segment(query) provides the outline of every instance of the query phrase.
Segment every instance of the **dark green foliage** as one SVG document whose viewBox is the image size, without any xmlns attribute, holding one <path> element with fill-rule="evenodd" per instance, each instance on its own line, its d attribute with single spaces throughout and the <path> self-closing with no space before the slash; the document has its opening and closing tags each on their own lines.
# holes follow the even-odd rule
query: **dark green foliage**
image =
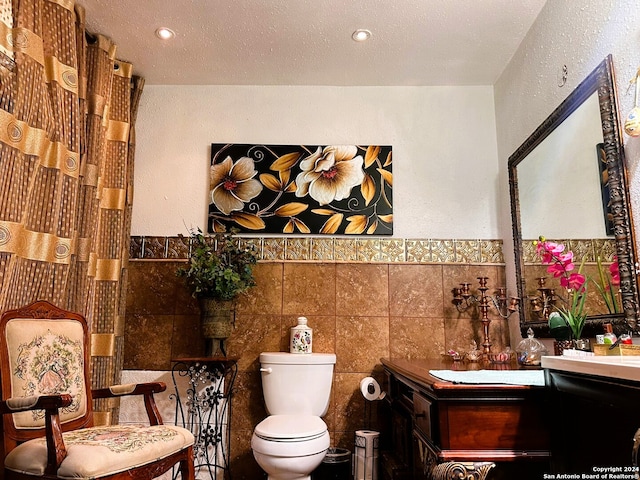
<svg viewBox="0 0 640 480">
<path fill-rule="evenodd" d="M 256 284 L 253 275 L 253 268 L 257 261 L 257 255 L 253 246 L 241 247 L 239 241 L 232 236 L 238 231 L 233 228 L 230 233 L 226 232 L 207 236 L 199 229 L 190 231 L 191 245 L 191 251 L 188 266 L 177 269 L 177 275 L 184 277 L 194 297 L 207 297 L 222 300 L 232 300 L 238 295 L 245 292 Z"/>
</svg>

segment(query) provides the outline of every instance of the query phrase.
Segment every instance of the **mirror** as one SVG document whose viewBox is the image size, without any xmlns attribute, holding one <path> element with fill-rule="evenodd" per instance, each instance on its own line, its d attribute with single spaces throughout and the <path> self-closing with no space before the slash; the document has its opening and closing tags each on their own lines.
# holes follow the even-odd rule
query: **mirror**
<svg viewBox="0 0 640 480">
<path fill-rule="evenodd" d="M 547 320 L 535 305 L 541 294 L 541 277 L 548 277 L 544 280 L 546 288 L 556 286 L 536 255 L 533 241 L 543 234 L 548 240 L 564 243 L 575 255 L 576 268 L 585 259 L 583 272 L 596 279 L 598 275 L 598 256 L 605 267 L 618 259 L 620 275 L 619 314 L 608 312 L 596 288 L 588 289 L 587 311 L 589 315 L 583 336 L 591 337 L 603 331 L 602 323 L 612 322 L 616 333 L 632 331 L 637 333 L 638 301 L 635 253 L 620 125 L 618 117 L 612 59 L 609 55 L 552 113 L 514 153 L 508 162 L 518 295 L 521 299 L 520 324 L 523 337 L 531 326 L 538 337 L 549 337 Z"/>
</svg>

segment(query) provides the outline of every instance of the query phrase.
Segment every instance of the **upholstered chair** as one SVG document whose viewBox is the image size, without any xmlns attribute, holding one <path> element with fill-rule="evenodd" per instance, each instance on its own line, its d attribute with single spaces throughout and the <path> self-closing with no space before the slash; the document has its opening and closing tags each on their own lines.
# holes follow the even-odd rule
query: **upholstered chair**
<svg viewBox="0 0 640 480">
<path fill-rule="evenodd" d="M 90 389 L 90 338 L 86 321 L 82 315 L 60 309 L 42 300 L 20 309 L 5 311 L 0 320 L 0 368 L 2 399 L 0 405 L 3 421 L 4 474 L 6 479 L 60 478 L 87 479 L 128 479 L 145 480 L 159 476 L 177 466 L 183 480 L 194 480 L 193 446 L 194 437 L 187 429 L 171 425 L 164 425 L 152 395 L 166 389 L 164 383 L 132 384 L 94 390 Z M 127 425 L 93 426 L 93 399 L 117 397 L 123 395 L 141 395 L 149 418 L 148 424 L 137 426 Z"/>
</svg>

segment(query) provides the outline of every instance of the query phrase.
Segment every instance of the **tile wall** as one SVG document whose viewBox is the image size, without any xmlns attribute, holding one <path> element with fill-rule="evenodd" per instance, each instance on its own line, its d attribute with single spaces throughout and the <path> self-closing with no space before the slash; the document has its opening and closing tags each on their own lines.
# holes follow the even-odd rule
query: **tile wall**
<svg viewBox="0 0 640 480">
<path fill-rule="evenodd" d="M 300 315 L 305 315 L 314 331 L 313 352 L 334 352 L 337 356 L 330 408 L 325 418 L 329 428 L 333 446 L 353 450 L 354 431 L 363 428 L 377 429 L 374 403 L 371 420 L 365 417 L 365 401 L 359 390 L 360 379 L 372 375 L 382 382 L 381 357 L 438 358 L 448 349 L 468 350 L 472 341 L 482 342 L 482 323 L 457 312 L 451 301 L 451 289 L 466 280 L 477 286 L 476 276 L 488 276 L 490 288 L 505 284 L 501 242 L 486 240 L 418 240 L 386 239 L 376 240 L 308 238 L 294 239 L 246 239 L 256 245 L 262 258 L 255 270 L 257 285 L 238 304 L 235 330 L 228 342 L 228 355 L 238 357 L 239 373 L 236 381 L 232 415 L 231 468 L 235 479 L 263 478 L 251 452 L 250 441 L 254 426 L 266 416 L 262 397 L 258 358 L 261 351 L 288 351 L 289 331 Z M 203 354 L 203 342 L 199 335 L 199 307 L 174 272 L 188 255 L 188 244 L 181 237 L 135 237 L 131 241 L 125 329 L 125 370 L 170 371 L 172 358 Z M 496 350 L 509 344 L 506 319 L 491 322 L 491 337 Z"/>
</svg>

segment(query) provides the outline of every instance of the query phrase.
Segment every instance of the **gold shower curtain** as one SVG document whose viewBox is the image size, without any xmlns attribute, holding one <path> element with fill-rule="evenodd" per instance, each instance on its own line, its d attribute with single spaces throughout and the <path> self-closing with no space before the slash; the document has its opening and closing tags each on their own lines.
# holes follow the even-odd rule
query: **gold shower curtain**
<svg viewBox="0 0 640 480">
<path fill-rule="evenodd" d="M 71 0 L 0 0 L 0 207 L 0 310 L 18 307 L 40 298 L 87 316 L 91 328 L 93 388 L 118 383 L 122 364 L 124 301 L 131 213 L 134 145 L 133 123 L 144 80 L 132 77 L 132 65 L 115 60 L 116 48 L 108 38 L 85 33 L 83 9 Z M 118 406 L 104 403 L 97 406 L 96 423 L 111 423 Z"/>
</svg>

